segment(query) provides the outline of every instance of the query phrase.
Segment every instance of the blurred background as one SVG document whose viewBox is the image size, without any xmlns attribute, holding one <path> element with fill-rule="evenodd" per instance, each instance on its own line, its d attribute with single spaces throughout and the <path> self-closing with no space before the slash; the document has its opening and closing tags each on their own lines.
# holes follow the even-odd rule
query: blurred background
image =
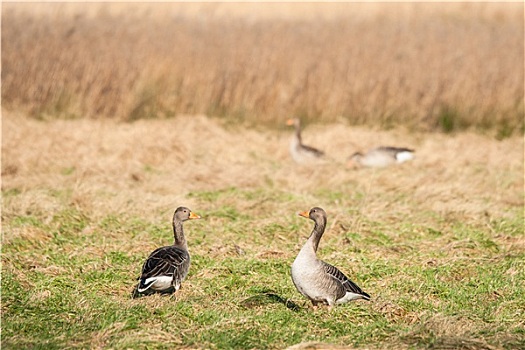
<svg viewBox="0 0 525 350">
<path fill-rule="evenodd" d="M 387 129 L 400 126 L 419 131 L 451 131 L 473 129 L 491 133 L 500 139 L 523 131 L 524 98 L 524 3 L 154 3 L 3 3 L 2 8 L 2 106 L 41 119 L 109 118 L 121 121 L 202 114 L 248 125 L 274 126 L 293 115 L 308 121 L 327 122 L 345 120 L 352 125 L 365 125 Z"/>
</svg>

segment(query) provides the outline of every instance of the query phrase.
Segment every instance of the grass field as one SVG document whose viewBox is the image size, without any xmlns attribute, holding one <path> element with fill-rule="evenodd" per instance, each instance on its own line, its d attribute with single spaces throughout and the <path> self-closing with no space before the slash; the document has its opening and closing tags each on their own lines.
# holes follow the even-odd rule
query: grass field
<svg viewBox="0 0 525 350">
<path fill-rule="evenodd" d="M 333 160 L 322 166 L 296 166 L 287 154 L 290 129 L 269 130 L 222 124 L 217 119 L 187 115 L 165 120 L 142 120 L 130 123 L 91 119 L 40 121 L 4 109 L 2 123 L 2 349 L 42 348 L 49 349 L 79 348 L 150 349 L 179 348 L 281 349 L 298 344 L 298 348 L 341 348 L 516 349 L 525 347 L 525 259 L 523 175 L 523 138 L 515 136 L 502 140 L 467 132 L 452 135 L 395 130 L 375 131 L 346 124 L 307 124 L 304 139 L 329 153 Z M 311 230 L 312 222 L 297 216 L 298 211 L 321 205 L 329 214 L 328 229 L 320 245 L 320 256 L 339 267 L 373 297 L 371 302 L 359 301 L 330 310 L 312 310 L 308 302 L 295 290 L 290 277 L 290 265 Z M 185 225 L 193 262 L 189 276 L 177 296 L 156 296 L 134 299 L 129 298 L 144 259 L 155 248 L 172 242 L 170 222 L 174 208 L 183 204 L 204 217 Z M 343 161 L 358 147 L 367 148 L 379 143 L 415 147 L 418 155 L 413 162 L 386 170 L 346 169 Z"/>
</svg>

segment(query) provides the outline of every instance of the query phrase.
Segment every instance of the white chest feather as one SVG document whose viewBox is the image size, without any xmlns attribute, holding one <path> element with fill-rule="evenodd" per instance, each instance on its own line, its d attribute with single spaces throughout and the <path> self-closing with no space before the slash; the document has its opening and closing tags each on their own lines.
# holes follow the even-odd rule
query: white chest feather
<svg viewBox="0 0 525 350">
<path fill-rule="evenodd" d="M 319 275 L 323 273 L 321 265 L 315 256 L 303 248 L 295 260 L 292 265 L 292 280 L 300 293 L 312 299 L 323 299 L 324 292 L 323 288 L 319 284 Z"/>
</svg>

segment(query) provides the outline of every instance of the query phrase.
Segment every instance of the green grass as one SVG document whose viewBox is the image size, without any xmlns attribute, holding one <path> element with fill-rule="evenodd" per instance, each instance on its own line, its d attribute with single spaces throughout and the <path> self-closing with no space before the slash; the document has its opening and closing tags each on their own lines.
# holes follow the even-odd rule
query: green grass
<svg viewBox="0 0 525 350">
<path fill-rule="evenodd" d="M 443 220 L 438 213 L 426 213 L 429 222 L 416 223 L 408 217 L 392 223 L 364 219 L 358 232 L 342 218 L 343 225 L 334 227 L 321 241 L 320 255 L 342 269 L 373 297 L 371 302 L 356 302 L 334 308 L 314 310 L 295 289 L 290 278 L 290 266 L 298 249 L 311 229 L 311 222 L 298 217 L 294 211 L 283 211 L 275 218 L 263 198 L 279 198 L 289 207 L 303 209 L 304 199 L 286 191 L 261 188 L 250 190 L 228 188 L 214 191 L 192 192 L 187 197 L 197 203 L 192 208 L 204 219 L 187 223 L 186 228 L 193 260 L 191 271 L 180 292 L 174 296 L 151 296 L 131 300 L 130 295 L 144 259 L 153 248 L 171 242 L 170 213 L 161 213 L 155 221 L 113 212 L 103 214 L 84 211 L 70 204 L 70 195 L 60 196 L 62 209 L 50 216 L 40 213 L 24 214 L 3 213 L 4 242 L 2 256 L 2 346 L 6 349 L 34 348 L 57 349 L 69 348 L 164 349 L 177 347 L 229 349 L 274 349 L 312 341 L 360 347 L 395 348 L 481 348 L 491 346 L 513 349 L 525 346 L 523 324 L 525 305 L 525 256 L 522 245 L 507 244 L 523 235 L 523 211 L 517 210 L 509 217 L 492 219 L 489 225 Z M 324 193 L 322 201 L 346 201 L 340 192 Z M 4 203 L 8 208 L 18 193 L 11 190 Z"/>
</svg>

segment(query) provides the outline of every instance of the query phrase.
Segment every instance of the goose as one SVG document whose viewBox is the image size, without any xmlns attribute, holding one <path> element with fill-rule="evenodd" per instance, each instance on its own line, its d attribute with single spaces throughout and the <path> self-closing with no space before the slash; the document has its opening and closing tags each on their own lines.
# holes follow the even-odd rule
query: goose
<svg viewBox="0 0 525 350">
<path fill-rule="evenodd" d="M 295 132 L 290 142 L 290 146 L 289 150 L 292 158 L 296 163 L 306 163 L 319 160 L 324 157 L 324 152 L 313 147 L 306 145 L 302 144 L 300 119 L 298 118 L 287 119 L 286 125 L 290 126 L 294 126 Z"/>
<path fill-rule="evenodd" d="M 359 166 L 380 168 L 402 163 L 414 159 L 414 150 L 407 148 L 392 147 L 386 146 L 382 146 L 370 150 L 366 153 L 356 152 L 348 158 L 348 166 L 351 167 Z"/>
<path fill-rule="evenodd" d="M 314 309 L 320 304 L 326 304 L 331 308 L 337 304 L 342 304 L 352 300 L 361 299 L 370 300 L 370 295 L 363 291 L 353 282 L 349 279 L 337 268 L 317 258 L 316 254 L 319 242 L 325 230 L 327 222 L 327 217 L 326 213 L 322 208 L 314 207 L 308 212 L 301 212 L 297 215 L 313 220 L 315 225 L 311 234 L 294 261 L 291 270 L 292 281 L 299 292 L 308 298 L 312 302 Z"/>
<path fill-rule="evenodd" d="M 190 266 L 190 257 L 186 240 L 183 229 L 183 222 L 188 220 L 201 218 L 200 216 L 194 213 L 189 209 L 185 207 L 178 207 L 175 211 L 173 217 L 174 244 L 170 246 L 164 246 L 153 251 L 149 256 L 143 265 L 139 282 L 134 290 L 133 297 L 157 293 L 168 294 L 174 293 L 179 290 L 182 282 L 187 276 Z"/>
</svg>

